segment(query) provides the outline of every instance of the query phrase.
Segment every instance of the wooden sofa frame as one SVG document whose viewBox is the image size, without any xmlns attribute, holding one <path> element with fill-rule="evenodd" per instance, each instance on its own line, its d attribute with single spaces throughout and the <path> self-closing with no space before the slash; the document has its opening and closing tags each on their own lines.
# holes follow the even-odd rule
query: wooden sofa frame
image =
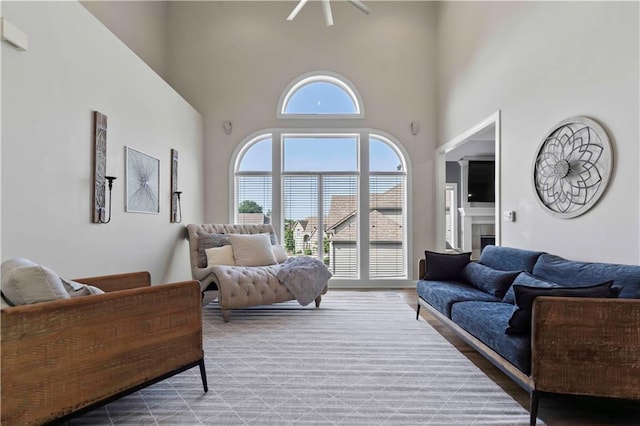
<svg viewBox="0 0 640 426">
<path fill-rule="evenodd" d="M 6 308 L 1 311 L 1 424 L 40 424 L 54 421 L 60 422 L 193 367 L 199 366 L 204 390 L 208 391 L 202 344 L 202 317 L 199 285 L 197 281 L 151 286 L 149 272 L 138 272 L 74 280 L 101 288 L 104 294 Z"/>
<path fill-rule="evenodd" d="M 547 394 L 568 394 L 634 400 L 640 400 L 640 299 L 611 299 L 552 297 L 539 297 L 534 300 L 532 317 L 531 352 L 532 360 L 530 377 L 525 374 L 484 343 L 449 319 L 421 298 L 418 299 L 416 319 L 418 320 L 421 306 L 454 332 L 513 380 L 530 393 L 530 424 L 535 426 L 540 396 Z M 425 259 L 419 259 L 419 277 L 425 276 L 426 270 Z"/>
</svg>

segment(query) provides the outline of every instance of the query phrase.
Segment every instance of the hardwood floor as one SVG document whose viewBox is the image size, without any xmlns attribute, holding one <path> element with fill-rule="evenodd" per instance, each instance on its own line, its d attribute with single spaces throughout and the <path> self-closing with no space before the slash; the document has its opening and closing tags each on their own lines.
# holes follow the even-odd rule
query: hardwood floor
<svg viewBox="0 0 640 426">
<path fill-rule="evenodd" d="M 538 415 L 548 426 L 571 425 L 581 426 L 620 425 L 640 425 L 640 402 L 598 398 L 566 396 L 557 395 L 541 397 Z M 526 409 L 529 410 L 529 394 L 525 391 L 475 350 L 423 308 L 420 312 L 420 317 L 426 321 L 486 374 L 506 392 Z M 402 289 L 400 290 L 387 290 L 398 293 L 415 311 L 418 299 L 414 289 Z"/>
</svg>

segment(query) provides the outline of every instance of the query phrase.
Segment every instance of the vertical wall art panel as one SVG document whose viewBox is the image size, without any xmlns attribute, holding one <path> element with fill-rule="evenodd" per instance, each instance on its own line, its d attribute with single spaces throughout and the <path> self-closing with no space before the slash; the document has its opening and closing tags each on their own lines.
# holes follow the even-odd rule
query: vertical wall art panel
<svg viewBox="0 0 640 426">
<path fill-rule="evenodd" d="M 174 149 L 171 149 L 171 181 L 170 186 L 171 194 L 170 223 L 178 223 L 178 197 L 176 193 L 178 190 L 178 151 Z"/>
<path fill-rule="evenodd" d="M 126 212 L 149 213 L 158 214 L 160 210 L 159 201 L 159 176 L 160 160 L 142 152 L 129 147 L 125 147 L 126 167 Z"/>
<path fill-rule="evenodd" d="M 93 190 L 92 194 L 93 200 L 92 223 L 99 223 L 104 219 L 105 211 L 105 185 L 106 163 L 106 150 L 107 128 L 107 116 L 102 114 L 95 110 L 93 115 L 94 131 L 93 168 Z"/>
</svg>

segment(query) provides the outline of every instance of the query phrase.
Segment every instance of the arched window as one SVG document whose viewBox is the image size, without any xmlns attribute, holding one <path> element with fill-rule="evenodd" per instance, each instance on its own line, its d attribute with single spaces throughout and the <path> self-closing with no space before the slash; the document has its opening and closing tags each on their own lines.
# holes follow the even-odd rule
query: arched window
<svg viewBox="0 0 640 426">
<path fill-rule="evenodd" d="M 290 83 L 281 96 L 278 106 L 278 118 L 361 118 L 365 116 L 359 94 L 355 88 L 345 77 L 329 72 L 314 72 L 302 76 Z"/>
<path fill-rule="evenodd" d="M 319 128 L 273 129 L 255 134 L 245 139 L 237 149 L 232 167 L 234 177 L 233 218 L 236 223 L 272 223 L 289 255 L 311 255 L 321 258 L 334 274 L 330 285 L 389 286 L 388 280 L 408 280 L 410 268 L 409 259 L 407 176 L 408 161 L 401 145 L 393 136 L 372 130 L 332 125 L 330 119 Z M 290 85 L 283 93 L 280 106 L 286 115 L 287 107 L 310 113 L 304 106 L 313 105 L 302 97 L 324 100 L 325 104 L 335 106 L 322 113 L 342 118 L 354 115 L 353 111 L 362 111 L 355 89 L 343 81 L 338 84 L 303 76 Z M 353 109 L 349 113 L 342 109 L 345 93 Z"/>
</svg>

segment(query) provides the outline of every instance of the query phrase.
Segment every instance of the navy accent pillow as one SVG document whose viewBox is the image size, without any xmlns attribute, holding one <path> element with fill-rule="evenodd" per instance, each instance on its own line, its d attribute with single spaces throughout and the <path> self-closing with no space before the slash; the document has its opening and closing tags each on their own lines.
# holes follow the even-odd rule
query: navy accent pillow
<svg viewBox="0 0 640 426">
<path fill-rule="evenodd" d="M 502 302 L 505 303 L 515 304 L 516 303 L 515 299 L 514 286 L 519 284 L 520 285 L 524 285 L 529 287 L 542 288 L 552 288 L 561 287 L 561 286 L 553 282 L 543 280 L 533 276 L 527 272 L 521 272 L 515 279 L 503 298 Z"/>
<path fill-rule="evenodd" d="M 514 285 L 515 291 L 516 307 L 509 321 L 509 325 L 504 332 L 507 334 L 530 334 L 531 330 L 531 320 L 533 303 L 536 297 L 543 296 L 580 297 L 605 298 L 616 298 L 620 292 L 621 287 L 612 287 L 613 281 L 608 281 L 603 283 L 587 287 L 573 287 L 541 288 L 529 287 L 521 285 Z"/>
<path fill-rule="evenodd" d="M 457 254 L 437 253 L 438 252 L 425 251 L 426 269 L 426 276 L 422 279 L 437 281 L 461 281 L 461 273 L 464 268 L 470 261 L 471 252 Z"/>
<path fill-rule="evenodd" d="M 499 271 L 484 265 L 474 262 L 469 262 L 464 268 L 462 272 L 462 278 L 467 282 L 484 292 L 499 298 L 503 298 L 516 277 L 519 275 L 520 271 Z"/>
</svg>

